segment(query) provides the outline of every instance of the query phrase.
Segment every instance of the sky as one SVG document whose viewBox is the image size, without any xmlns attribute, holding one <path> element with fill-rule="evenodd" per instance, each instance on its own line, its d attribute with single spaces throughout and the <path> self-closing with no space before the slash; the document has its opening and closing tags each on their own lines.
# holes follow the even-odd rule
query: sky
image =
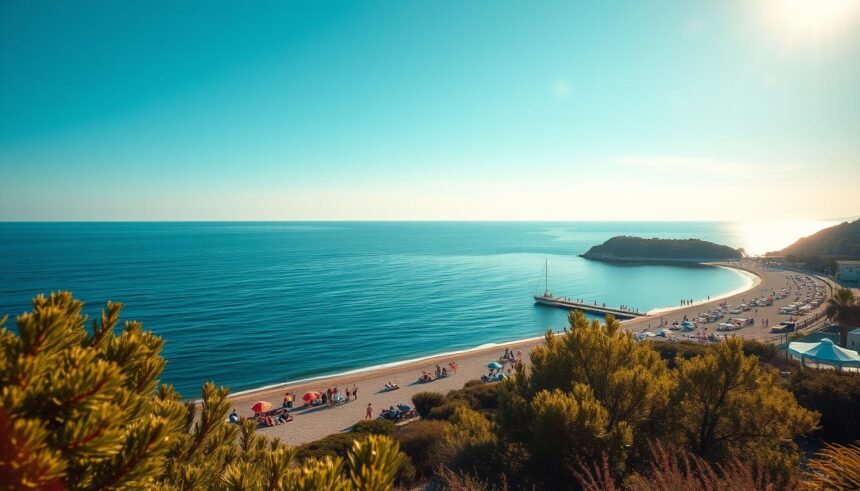
<svg viewBox="0 0 860 491">
<path fill-rule="evenodd" d="M 0 9 L 0 220 L 808 220 L 860 216 L 860 0 L 578 1 L 463 1 L 79 2 L 3 0 Z"/>
</svg>

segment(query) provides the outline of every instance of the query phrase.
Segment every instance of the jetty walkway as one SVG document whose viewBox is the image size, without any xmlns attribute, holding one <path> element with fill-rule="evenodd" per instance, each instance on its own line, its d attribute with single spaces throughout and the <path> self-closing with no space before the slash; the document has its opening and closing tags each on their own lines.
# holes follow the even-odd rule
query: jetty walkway
<svg viewBox="0 0 860 491">
<path fill-rule="evenodd" d="M 565 309 L 570 310 L 580 310 L 590 313 L 604 315 L 610 314 L 621 320 L 633 319 L 646 316 L 646 314 L 633 311 L 619 309 L 596 304 L 590 304 L 570 300 L 564 297 L 556 297 L 547 294 L 545 295 L 535 295 L 534 298 L 536 304 Z"/>
</svg>

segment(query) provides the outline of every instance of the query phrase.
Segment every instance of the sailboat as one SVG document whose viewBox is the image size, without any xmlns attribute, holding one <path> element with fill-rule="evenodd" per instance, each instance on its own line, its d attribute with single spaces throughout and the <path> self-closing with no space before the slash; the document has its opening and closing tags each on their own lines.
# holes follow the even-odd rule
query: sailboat
<svg viewBox="0 0 860 491">
<path fill-rule="evenodd" d="M 545 289 L 543 295 L 535 295 L 534 298 L 537 303 L 542 303 L 542 300 L 551 299 L 553 298 L 551 293 L 548 288 L 548 261 L 549 260 L 545 259 Z"/>
</svg>

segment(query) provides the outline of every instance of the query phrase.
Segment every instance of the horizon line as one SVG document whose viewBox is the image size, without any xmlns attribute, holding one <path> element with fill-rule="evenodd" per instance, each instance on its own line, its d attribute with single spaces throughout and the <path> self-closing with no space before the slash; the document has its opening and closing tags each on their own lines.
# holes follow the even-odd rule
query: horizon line
<svg viewBox="0 0 860 491">
<path fill-rule="evenodd" d="M 654 222 L 677 223 L 689 222 L 702 223 L 749 223 L 762 222 L 767 220 L 749 220 L 727 219 L 720 220 L 708 219 L 571 219 L 563 220 L 541 219 L 160 219 L 138 219 L 102 220 L 98 219 L 86 220 L 8 220 L 0 219 L 0 224 L 14 224 L 43 223 L 47 224 L 74 223 L 423 223 L 448 223 L 452 222 L 473 223 L 486 223 L 490 222 L 507 223 L 566 223 L 589 222 Z M 860 219 L 860 215 L 838 218 L 808 218 L 800 221 L 807 221 L 849 222 Z M 781 222 L 790 222 L 799 220 L 783 219 L 774 219 L 766 221 Z"/>
</svg>

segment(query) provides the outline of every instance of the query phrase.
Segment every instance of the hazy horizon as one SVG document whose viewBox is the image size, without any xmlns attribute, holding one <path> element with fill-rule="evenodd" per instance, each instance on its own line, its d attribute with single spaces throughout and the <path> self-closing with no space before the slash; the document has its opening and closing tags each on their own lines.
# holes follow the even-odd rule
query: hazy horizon
<svg viewBox="0 0 860 491">
<path fill-rule="evenodd" d="M 75 4 L 12 1 L 0 3 L 0 171 L 5 189 L 0 195 L 0 221 L 811 221 L 860 216 L 860 96 L 860 2 L 849 0 L 797 1 L 759 0 L 697 3 L 674 2 L 570 3 L 565 2 L 303 3 L 151 3 L 136 5 L 95 2 Z"/>
</svg>

